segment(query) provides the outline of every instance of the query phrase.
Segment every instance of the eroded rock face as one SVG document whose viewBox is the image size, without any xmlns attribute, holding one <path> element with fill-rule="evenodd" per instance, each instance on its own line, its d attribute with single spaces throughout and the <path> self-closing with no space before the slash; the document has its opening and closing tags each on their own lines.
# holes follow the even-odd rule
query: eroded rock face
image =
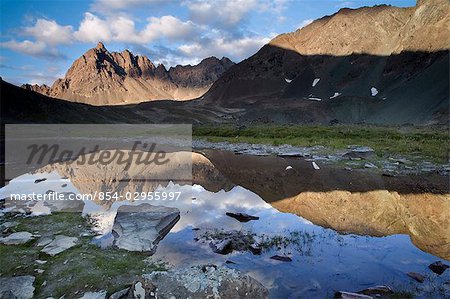
<svg viewBox="0 0 450 299">
<path fill-rule="evenodd" d="M 392 124 L 417 123 L 448 123 L 443 118 L 448 110 L 448 80 L 432 78 L 448 78 L 448 56 L 450 31 L 447 25 L 450 21 L 450 4 L 447 0 L 440 1 L 424 1 L 416 7 L 403 8 L 384 5 L 354 9 L 345 8 L 330 16 L 325 16 L 294 32 L 282 34 L 274 38 L 254 55 L 232 67 L 219 78 L 204 96 L 205 102 L 226 107 L 248 107 L 246 112 L 239 115 L 239 121 L 245 124 L 254 122 L 277 123 L 369 123 Z"/>
<path fill-rule="evenodd" d="M 141 292 L 141 294 L 145 294 L 145 298 L 150 298 L 150 292 L 156 298 L 190 298 L 194 299 L 207 298 L 256 298 L 261 299 L 268 298 L 268 290 L 261 284 L 250 276 L 242 274 L 238 271 L 221 266 L 208 265 L 187 268 L 175 269 L 165 272 L 157 272 L 143 275 L 143 281 L 136 282 L 130 292 Z"/>
<path fill-rule="evenodd" d="M 50 95 L 51 91 L 51 88 L 45 84 L 40 85 L 36 84 L 23 84 L 21 87 L 25 89 L 30 90 L 46 95 Z"/>
<path fill-rule="evenodd" d="M 197 65 L 177 66 L 168 70 L 161 64 L 156 66 L 145 56 L 135 55 L 128 50 L 120 52 L 109 52 L 100 41 L 97 46 L 89 50 L 74 62 L 64 77 L 55 81 L 52 87 L 25 84 L 23 87 L 49 96 L 94 105 L 110 105 L 132 103 L 154 100 L 169 99 L 184 100 L 196 98 L 205 93 L 214 82 L 229 68 L 235 64 L 227 58 L 218 59 L 214 57 L 205 59 Z"/>
<path fill-rule="evenodd" d="M 119 248 L 131 251 L 136 251 L 154 253 L 159 242 L 180 219 L 180 211 L 176 208 L 160 206 L 155 206 L 148 204 L 141 204 L 136 206 L 122 206 L 117 210 L 117 214 L 115 218 L 112 232 L 114 237 L 113 245 Z"/>
<path fill-rule="evenodd" d="M 28 276 L 21 276 L 0 278 L 0 298 L 17 298 L 24 299 L 33 298 L 35 288 L 34 288 L 33 284 L 36 277 L 27 275 Z"/>
</svg>

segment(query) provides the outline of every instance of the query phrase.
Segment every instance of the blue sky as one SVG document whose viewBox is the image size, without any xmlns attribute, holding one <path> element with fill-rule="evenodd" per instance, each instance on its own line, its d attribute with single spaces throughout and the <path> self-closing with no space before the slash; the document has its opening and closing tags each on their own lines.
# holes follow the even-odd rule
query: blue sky
<svg viewBox="0 0 450 299">
<path fill-rule="evenodd" d="M 110 51 L 121 51 L 127 48 L 134 53 L 148 56 L 154 63 L 163 63 L 167 68 L 179 64 L 196 64 L 206 57 L 212 56 L 221 57 L 226 56 L 237 62 L 250 56 L 277 34 L 293 31 L 322 16 L 332 14 L 344 7 L 354 8 L 382 4 L 389 4 L 397 6 L 415 6 L 414 0 L 230 0 L 181 0 L 177 1 L 159 0 L 14 0 L 0 0 L 0 75 L 5 80 L 15 84 L 34 83 L 51 85 L 55 79 L 62 77 L 73 61 L 101 40 Z"/>
</svg>

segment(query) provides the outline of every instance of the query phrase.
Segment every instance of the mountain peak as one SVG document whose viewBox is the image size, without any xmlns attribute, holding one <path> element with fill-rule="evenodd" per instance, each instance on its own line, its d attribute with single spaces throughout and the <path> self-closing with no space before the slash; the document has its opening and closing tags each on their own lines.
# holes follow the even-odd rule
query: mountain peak
<svg viewBox="0 0 450 299">
<path fill-rule="evenodd" d="M 104 45 L 101 41 L 99 41 L 96 47 L 96 49 L 103 50 L 107 51 L 106 50 L 106 49 Z"/>
</svg>

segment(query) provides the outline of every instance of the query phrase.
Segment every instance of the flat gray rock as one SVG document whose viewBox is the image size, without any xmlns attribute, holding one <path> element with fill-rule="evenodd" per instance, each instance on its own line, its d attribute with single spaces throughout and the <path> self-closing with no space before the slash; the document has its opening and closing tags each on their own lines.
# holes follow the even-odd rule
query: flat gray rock
<svg viewBox="0 0 450 299">
<path fill-rule="evenodd" d="M 27 275 L 28 276 L 21 276 L 0 278 L 0 298 L 17 298 L 24 299 L 33 298 L 35 289 L 33 285 L 36 277 Z"/>
<path fill-rule="evenodd" d="M 131 251 L 149 252 L 154 253 L 157 245 L 177 222 L 180 218 L 180 212 L 177 208 L 160 206 L 154 206 L 146 203 L 135 206 L 120 206 L 114 221 L 112 233 L 114 237 L 113 245 L 119 248 Z"/>
<path fill-rule="evenodd" d="M 22 231 L 24 232 L 19 232 L 13 233 L 5 237 L 0 238 L 0 243 L 6 245 L 17 245 L 24 244 L 34 239 L 35 237 L 34 235 L 28 232 Z"/>
<path fill-rule="evenodd" d="M 260 283 L 256 280 L 235 270 L 222 266 L 208 265 L 175 269 L 165 272 L 156 272 L 143 275 L 143 281 L 136 282 L 130 290 L 131 293 L 138 289 L 141 294 L 145 294 L 145 298 L 150 297 L 146 295 L 153 293 L 155 298 L 190 298 L 194 299 L 207 298 L 253 298 L 261 299 L 268 298 L 268 290 Z"/>
<path fill-rule="evenodd" d="M 54 240 L 44 247 L 41 251 L 51 256 L 54 256 L 76 245 L 78 241 L 79 240 L 75 237 L 70 237 L 62 235 L 57 235 Z"/>
</svg>

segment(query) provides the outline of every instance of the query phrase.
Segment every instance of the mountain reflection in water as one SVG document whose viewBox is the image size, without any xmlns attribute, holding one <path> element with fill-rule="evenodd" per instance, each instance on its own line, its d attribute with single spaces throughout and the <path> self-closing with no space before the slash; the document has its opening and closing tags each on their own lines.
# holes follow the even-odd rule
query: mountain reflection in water
<svg viewBox="0 0 450 299">
<path fill-rule="evenodd" d="M 166 186 L 159 186 L 154 191 L 181 191 L 182 196 L 176 201 L 145 201 L 151 204 L 177 207 L 180 211 L 181 217 L 179 221 L 159 244 L 156 253 L 150 258 L 155 261 L 162 261 L 173 266 L 184 266 L 209 263 L 219 264 L 231 261 L 227 266 L 247 273 L 268 287 L 272 297 L 294 298 L 331 297 L 336 290 L 357 291 L 364 288 L 377 285 L 387 284 L 398 290 L 416 289 L 417 284 L 405 274 L 410 271 L 428 273 L 427 266 L 440 259 L 417 248 L 411 241 L 408 235 L 395 234 L 384 237 L 382 232 L 377 237 L 361 235 L 361 231 L 354 231 L 360 235 L 354 235 L 349 227 L 342 229 L 349 234 L 345 234 L 311 223 L 330 222 L 331 217 L 338 219 L 343 216 L 332 204 L 322 210 L 317 202 L 321 199 L 313 197 L 308 212 L 309 220 L 293 214 L 281 212 L 273 207 L 300 214 L 304 212 L 294 209 L 296 201 L 305 206 L 305 201 L 295 196 L 268 203 L 258 194 L 259 188 L 255 188 L 256 192 L 235 184 L 237 175 L 229 176 L 226 171 L 219 175 L 216 170 L 202 168 L 194 174 L 194 181 L 206 181 L 210 178 L 223 181 L 206 183 L 212 192 L 197 184 L 191 186 L 170 183 Z M 205 235 L 212 232 L 233 230 L 252 233 L 259 239 L 271 240 L 284 239 L 288 241 L 263 248 L 262 255 L 255 255 L 249 252 L 233 252 L 227 255 L 218 254 L 213 252 Z M 39 172 L 28 174 L 11 181 L 9 185 L 0 190 L 0 197 L 15 190 L 31 190 L 44 193 L 49 190 L 79 192 L 82 186 L 77 186 L 69 179 L 62 179 L 67 173 L 63 175 L 53 168 L 51 173 Z M 90 201 L 85 203 L 83 213 L 90 215 L 96 219 L 97 231 L 102 235 L 107 235 L 111 230 L 117 208 L 123 204 L 140 204 L 144 201 L 133 203 L 123 201 L 106 204 Z M 445 275 L 437 276 L 432 273 L 419 290 L 419 296 L 439 296 L 441 291 L 434 286 L 441 285 L 446 280 Z M 367 201 L 359 200 L 357 192 L 349 192 L 347 200 L 341 199 L 335 194 L 329 195 L 336 199 L 335 205 L 349 205 L 349 200 L 361 205 L 360 230 L 364 228 L 363 220 L 374 221 L 368 217 L 363 217 L 365 212 L 370 211 Z M 260 217 L 259 219 L 243 223 L 227 216 L 225 212 L 241 212 Z M 291 262 L 278 261 L 269 258 L 275 255 L 288 256 L 292 258 Z M 424 206 L 421 213 L 440 213 Z M 250 178 L 254 173 L 247 169 L 240 175 Z M 421 215 L 425 218 L 430 217 L 437 221 L 441 220 L 438 215 Z M 280 172 L 285 169 L 285 165 L 276 160 Z M 35 179 L 48 178 L 45 182 L 34 184 Z M 422 202 L 432 206 L 434 197 Z M 406 209 L 393 210 L 398 214 L 405 213 Z M 449 203 L 444 200 L 441 204 L 441 210 Z M 295 169 L 302 168 L 291 161 Z M 132 190 L 139 190 L 140 186 L 132 186 Z M 217 159 L 211 158 L 211 162 L 215 165 Z M 61 190 L 62 182 L 68 185 Z M 382 202 L 387 203 L 390 198 L 385 198 Z M 225 190 L 218 191 L 220 184 Z M 374 207 L 382 208 L 377 203 Z M 259 179 L 265 180 L 263 174 Z M 425 223 L 418 221 L 417 225 Z M 442 223 L 444 229 L 446 224 Z"/>
</svg>

